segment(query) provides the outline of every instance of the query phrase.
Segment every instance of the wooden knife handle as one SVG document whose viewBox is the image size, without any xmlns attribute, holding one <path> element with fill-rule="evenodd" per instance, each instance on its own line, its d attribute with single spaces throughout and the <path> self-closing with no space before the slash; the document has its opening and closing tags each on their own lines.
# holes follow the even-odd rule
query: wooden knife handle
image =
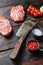
<svg viewBox="0 0 43 65">
<path fill-rule="evenodd" d="M 17 43 L 17 44 L 13 50 L 13 51 L 10 55 L 11 60 L 12 59 L 15 59 L 20 49 L 21 45 L 23 41 L 23 38 L 20 38 Z"/>
</svg>

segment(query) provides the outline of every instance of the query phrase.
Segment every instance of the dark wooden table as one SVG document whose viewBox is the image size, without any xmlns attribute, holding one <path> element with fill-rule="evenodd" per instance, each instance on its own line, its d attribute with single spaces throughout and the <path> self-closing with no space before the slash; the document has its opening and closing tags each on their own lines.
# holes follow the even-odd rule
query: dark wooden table
<svg viewBox="0 0 43 65">
<path fill-rule="evenodd" d="M 13 28 L 13 32 L 11 34 L 8 38 L 6 38 L 1 35 L 0 36 L 0 49 L 4 49 L 2 48 L 7 47 L 11 44 L 12 45 L 16 45 L 16 42 L 18 39 L 15 34 L 16 34 L 17 31 L 20 26 L 23 22 L 21 23 L 14 23 L 10 17 L 10 11 L 13 6 L 16 5 L 20 4 L 24 6 L 25 12 L 26 10 L 30 3 L 31 4 L 32 4 L 37 7 L 38 5 L 38 9 L 43 3 L 43 0 L 42 1 L 38 0 L 40 1 L 34 0 L 36 1 L 32 0 L 28 1 L 29 0 L 0 0 L 0 14 L 1 14 L 7 18 L 7 20 L 8 18 Z M 43 65 L 43 52 L 38 51 L 34 53 L 30 52 L 27 48 L 26 46 L 28 42 L 28 41 L 30 38 L 34 38 L 34 37 L 31 32 L 30 35 L 29 33 L 26 39 L 25 39 L 19 53 L 17 58 L 15 59 L 17 60 L 11 60 L 10 57 L 9 57 L 13 49 L 0 52 L 0 65 Z M 40 24 L 43 28 L 43 17 L 38 17 L 40 18 L 35 18 L 40 21 L 39 26 Z M 26 12 L 26 16 L 27 18 L 27 14 Z M 41 22 L 42 19 L 42 24 Z"/>
</svg>

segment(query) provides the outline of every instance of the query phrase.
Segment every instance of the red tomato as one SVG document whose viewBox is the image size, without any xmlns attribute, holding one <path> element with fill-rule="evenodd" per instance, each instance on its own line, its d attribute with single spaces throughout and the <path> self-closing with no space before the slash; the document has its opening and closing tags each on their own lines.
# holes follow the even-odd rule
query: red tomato
<svg viewBox="0 0 43 65">
<path fill-rule="evenodd" d="M 41 16 L 42 16 L 42 14 L 39 10 L 38 15 Z"/>
<path fill-rule="evenodd" d="M 31 5 L 30 5 L 28 9 L 27 10 L 28 13 L 30 13 L 36 17 L 38 16 L 42 16 L 42 14 L 38 9 Z"/>
<path fill-rule="evenodd" d="M 37 42 L 31 41 L 33 42 L 28 43 L 28 49 L 32 51 L 34 51 L 38 49 L 38 45 Z"/>
<path fill-rule="evenodd" d="M 30 4 L 29 9 L 32 9 L 34 7 L 31 5 Z"/>
<path fill-rule="evenodd" d="M 35 9 L 35 12 L 38 13 L 38 11 L 39 10 Z"/>
<path fill-rule="evenodd" d="M 27 11 L 29 13 L 32 11 L 28 8 Z"/>
<path fill-rule="evenodd" d="M 38 9 L 34 7 L 35 11 L 36 10 Z"/>
<path fill-rule="evenodd" d="M 31 14 L 34 15 L 34 11 L 31 11 Z"/>
<path fill-rule="evenodd" d="M 35 8 L 33 6 L 32 11 L 35 11 Z"/>
<path fill-rule="evenodd" d="M 37 17 L 38 15 L 39 14 L 34 12 L 34 16 Z"/>
</svg>

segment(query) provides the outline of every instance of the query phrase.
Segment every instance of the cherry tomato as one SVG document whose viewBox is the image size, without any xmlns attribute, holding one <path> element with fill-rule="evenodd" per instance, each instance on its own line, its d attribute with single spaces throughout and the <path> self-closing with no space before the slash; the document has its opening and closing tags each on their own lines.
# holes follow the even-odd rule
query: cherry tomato
<svg viewBox="0 0 43 65">
<path fill-rule="evenodd" d="M 34 12 L 34 16 L 37 17 L 38 15 L 39 14 Z"/>
<path fill-rule="evenodd" d="M 34 17 L 41 16 L 42 16 L 42 14 L 38 9 L 31 5 L 30 5 L 28 9 L 27 10 L 28 14 L 29 12 L 30 14 L 36 16 Z"/>
<path fill-rule="evenodd" d="M 31 5 L 30 4 L 29 9 L 32 9 L 34 7 Z"/>
<path fill-rule="evenodd" d="M 32 11 L 28 8 L 27 11 L 29 13 Z"/>
<path fill-rule="evenodd" d="M 39 10 L 38 15 L 41 16 L 42 16 L 42 14 Z"/>
<path fill-rule="evenodd" d="M 35 10 L 36 14 L 38 11 L 36 8 Z"/>
<path fill-rule="evenodd" d="M 35 11 L 36 10 L 38 9 L 34 7 Z"/>
<path fill-rule="evenodd" d="M 34 11 L 31 11 L 32 16 L 34 13 Z"/>
<path fill-rule="evenodd" d="M 33 6 L 32 11 L 35 11 L 35 8 Z"/>
</svg>

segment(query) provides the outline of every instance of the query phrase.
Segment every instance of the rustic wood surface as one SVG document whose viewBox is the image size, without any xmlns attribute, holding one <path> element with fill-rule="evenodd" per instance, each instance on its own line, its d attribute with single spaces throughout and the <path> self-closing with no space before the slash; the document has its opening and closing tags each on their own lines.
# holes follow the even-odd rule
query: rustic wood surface
<svg viewBox="0 0 43 65">
<path fill-rule="evenodd" d="M 10 22 L 13 28 L 13 31 L 11 34 L 8 38 L 6 38 L 1 35 L 0 35 L 0 51 L 2 49 L 10 46 L 9 45 L 16 45 L 16 43 L 18 39 L 15 34 L 16 34 L 17 31 L 20 26 L 23 22 L 22 23 L 14 23 L 10 17 L 10 11 L 12 7 L 15 5 L 17 5 L 17 4 L 22 4 L 24 6 L 25 12 L 30 3 L 31 4 L 32 3 L 33 5 L 37 7 L 38 6 L 38 8 L 43 4 L 43 0 L 41 1 L 41 0 L 0 0 L 0 14 L 1 14 L 6 17 L 6 18 L 9 19 Z M 40 51 L 37 51 L 37 52 L 33 53 L 28 50 L 27 48 L 27 43 L 28 43 L 29 39 L 35 39 L 34 36 L 32 35 L 32 33 L 28 34 L 27 38 L 24 40 L 23 44 L 17 57 L 16 60 L 11 60 L 10 57 L 9 57 L 12 51 L 12 49 L 11 50 L 2 51 L 2 52 L 0 52 L 0 65 L 43 65 L 43 52 Z M 43 27 L 43 17 L 40 17 L 36 19 L 39 20 L 39 25 L 41 25 Z M 26 18 L 28 15 L 26 15 Z M 26 13 L 27 14 L 27 13 Z M 29 16 L 30 16 L 30 15 Z M 42 20 L 42 21 L 41 21 Z"/>
</svg>

